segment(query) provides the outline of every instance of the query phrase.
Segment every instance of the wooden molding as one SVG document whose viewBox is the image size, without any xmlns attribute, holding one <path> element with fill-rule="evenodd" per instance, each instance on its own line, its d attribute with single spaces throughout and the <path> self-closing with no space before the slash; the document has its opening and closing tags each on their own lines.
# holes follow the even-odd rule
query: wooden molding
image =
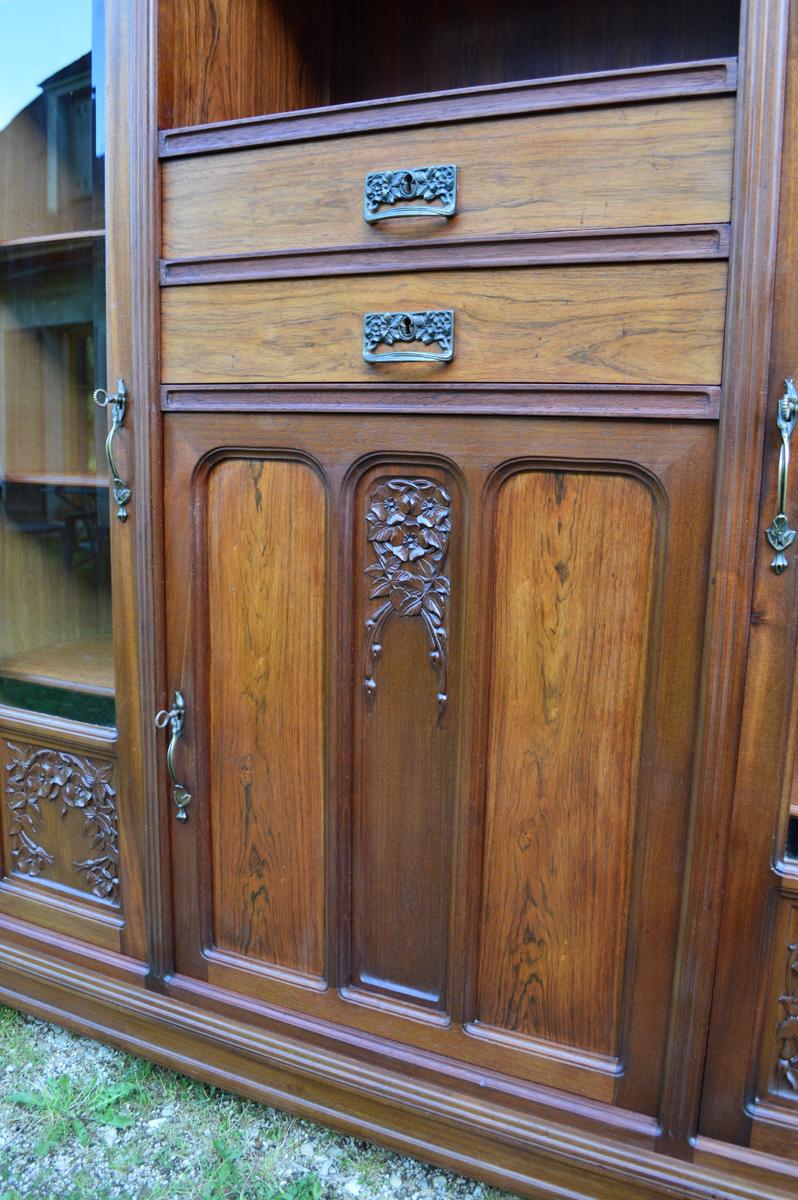
<svg viewBox="0 0 798 1200">
<path fill-rule="evenodd" d="M 0 733 L 13 738 L 33 739 L 47 745 L 56 745 L 65 749 L 88 750 L 96 749 L 109 758 L 114 758 L 118 734 L 115 728 L 97 726 L 40 713 L 30 712 L 0 705 Z"/>
<path fill-rule="evenodd" d="M 428 239 L 395 246 L 346 246 L 314 251 L 298 249 L 286 252 L 160 260 L 159 275 L 161 286 L 318 276 L 349 275 L 360 272 L 376 273 L 412 270 L 435 270 L 605 262 L 621 262 L 726 258 L 729 252 L 730 226 L 721 225 L 595 230 L 566 230 L 529 236 L 458 240 Z"/>
<path fill-rule="evenodd" d="M 108 0 L 106 15 L 106 87 L 108 142 L 115 149 L 106 162 L 107 246 L 107 378 L 125 378 L 130 399 L 118 453 L 120 466 L 133 489 L 127 523 L 112 522 L 113 617 L 119 766 L 121 879 L 125 920 L 122 949 L 135 959 L 148 959 L 154 981 L 168 969 L 171 940 L 168 932 L 170 888 L 161 870 L 165 855 L 167 810 L 159 804 L 159 758 L 153 716 L 163 700 L 161 640 L 163 629 L 159 563 L 160 496 L 160 416 L 148 399 L 158 392 L 158 309 L 157 258 L 160 200 L 158 191 L 156 93 L 157 0 Z"/>
<path fill-rule="evenodd" d="M 641 388 L 617 386 L 567 385 L 556 386 L 515 384 L 491 385 L 409 384 L 401 388 L 391 384 L 357 384 L 325 386 L 323 392 L 315 385 L 257 385 L 162 386 L 161 407 L 164 412 L 292 412 L 383 412 L 417 414 L 469 413 L 475 415 L 549 415 L 628 418 L 718 420 L 722 393 L 719 387 L 694 388 L 684 387 Z"/>
<path fill-rule="evenodd" d="M 762 1159 L 753 1170 L 750 1152 L 742 1151 L 741 1170 L 734 1169 L 733 1150 L 715 1169 L 708 1146 L 700 1163 L 683 1163 L 616 1137 L 531 1113 L 488 1098 L 375 1065 L 293 1036 L 253 1029 L 236 1020 L 199 1010 L 165 996 L 1 942 L 2 1001 L 159 1062 L 171 1068 L 281 1108 L 531 1196 L 632 1200 L 658 1195 L 710 1200 L 788 1200 L 790 1185 L 778 1163 Z"/>
<path fill-rule="evenodd" d="M 730 261 L 717 484 L 700 717 L 702 730 L 693 782 L 692 822 L 688 850 L 689 879 L 682 917 L 679 959 L 675 976 L 667 1072 L 661 1100 L 662 1145 L 675 1153 L 690 1154 L 689 1141 L 696 1129 L 703 1074 L 720 920 L 729 825 L 739 740 L 755 555 L 760 536 L 757 520 L 765 423 L 768 406 L 767 386 L 778 217 L 788 9 L 789 0 L 749 0 L 743 7 L 740 86 L 732 215 L 734 234 Z"/>
<path fill-rule="evenodd" d="M 589 107 L 671 97 L 735 92 L 737 84 L 737 64 L 734 58 L 639 68 L 491 86 L 366 102 L 161 131 L 159 138 L 160 157 L 165 158 L 385 129 L 406 128 L 444 121 L 468 120 L 482 117 Z"/>
</svg>

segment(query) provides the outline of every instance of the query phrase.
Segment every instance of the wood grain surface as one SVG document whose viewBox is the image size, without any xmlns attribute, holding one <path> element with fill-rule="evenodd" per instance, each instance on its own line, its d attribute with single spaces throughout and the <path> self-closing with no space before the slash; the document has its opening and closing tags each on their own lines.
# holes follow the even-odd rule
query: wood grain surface
<svg viewBox="0 0 798 1200">
<path fill-rule="evenodd" d="M 652 581 L 655 516 L 652 492 L 636 479 L 622 476 L 542 471 L 511 475 L 499 492 L 496 520 L 495 615 L 485 850 L 485 895 L 480 962 L 479 1019 L 486 1024 L 612 1056 L 618 1053 L 620 1002 L 625 969 L 632 835 L 636 809 Z"/>
<path fill-rule="evenodd" d="M 363 680 L 368 621 L 386 600 L 368 598 L 375 589 L 375 576 L 365 572 L 376 563 L 365 518 L 374 497 L 390 480 L 433 480 L 455 503 L 448 521 L 456 548 L 453 555 L 448 545 L 440 572 L 448 582 L 456 610 L 463 602 L 462 545 L 466 533 L 457 486 L 439 468 L 405 463 L 379 465 L 364 475 L 355 497 L 356 568 L 355 572 L 354 689 L 352 888 L 352 980 L 356 987 L 379 991 L 413 1003 L 443 1008 L 448 974 L 453 832 L 458 793 L 458 716 L 462 712 L 461 673 L 454 668 L 444 719 L 439 719 L 438 678 L 430 662 L 430 641 L 421 615 L 405 616 L 393 611 L 380 637 L 381 650 L 373 668 L 375 688 L 371 699 L 364 693 Z M 449 600 L 433 593 L 446 633 L 447 658 L 456 660 L 461 648 L 460 629 L 452 629 Z"/>
<path fill-rule="evenodd" d="M 208 636 L 201 650 L 208 660 L 209 769 L 208 788 L 212 823 L 213 917 L 216 942 L 224 949 L 312 975 L 323 975 L 324 875 L 323 865 L 324 807 L 322 690 L 326 547 L 325 490 L 313 470 L 301 462 L 265 461 L 251 458 L 222 461 L 210 473 L 206 495 Z"/>
<path fill-rule="evenodd" d="M 735 98 L 720 96 L 571 112 L 559 112 L 273 146 L 165 162 L 163 166 L 163 257 L 242 254 L 347 245 L 391 246 L 418 237 L 448 238 L 513 235 L 549 230 L 724 222 L 729 217 Z M 438 217 L 390 219 L 371 226 L 362 217 L 365 173 L 450 163 L 458 165 L 457 215 L 449 220 Z"/>
<path fill-rule="evenodd" d="M 726 267 L 722 262 L 679 263 L 407 274 L 353 277 L 345 283 L 332 278 L 167 288 L 162 294 L 162 377 L 166 383 L 277 382 L 460 381 L 713 384 L 719 382 L 724 318 Z M 362 359 L 362 322 L 365 312 L 451 308 L 455 310 L 454 362 L 367 365 Z"/>
</svg>

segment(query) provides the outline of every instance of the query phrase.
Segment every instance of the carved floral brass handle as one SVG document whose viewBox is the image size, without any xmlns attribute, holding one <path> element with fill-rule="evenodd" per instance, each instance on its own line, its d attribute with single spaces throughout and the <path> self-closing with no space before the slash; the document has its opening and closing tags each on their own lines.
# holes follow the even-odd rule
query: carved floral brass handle
<svg viewBox="0 0 798 1200">
<path fill-rule="evenodd" d="M 172 796 L 177 809 L 176 816 L 177 821 L 185 822 L 188 817 L 186 809 L 192 798 L 191 794 L 176 778 L 174 762 L 174 756 L 177 744 L 182 734 L 185 718 L 186 705 L 181 692 L 176 689 L 172 708 L 168 710 L 161 710 L 155 715 L 155 729 L 164 729 L 169 725 L 171 734 L 166 756 L 167 768 L 172 784 Z"/>
<path fill-rule="evenodd" d="M 377 312 L 365 314 L 363 326 L 363 357 L 365 362 L 372 364 L 406 362 L 450 362 L 454 355 L 454 310 L 447 309 L 415 312 Z M 391 350 L 377 353 L 377 348 L 382 344 L 391 347 L 398 343 L 415 343 L 426 345 L 438 344 L 440 350 Z"/>
<path fill-rule="evenodd" d="M 772 569 L 778 574 L 782 573 L 789 564 L 784 552 L 792 543 L 796 536 L 796 531 L 790 527 L 786 514 L 788 477 L 790 458 L 790 440 L 798 418 L 798 393 L 795 388 L 793 378 L 785 380 L 785 394 L 779 399 L 777 414 L 777 424 L 782 440 L 779 459 L 777 495 L 778 511 L 771 524 L 766 531 L 767 540 L 776 552 L 771 564 Z"/>
<path fill-rule="evenodd" d="M 388 218 L 441 216 L 448 219 L 455 215 L 456 203 L 457 168 L 454 164 L 445 164 L 368 173 L 365 178 L 363 215 L 367 223 L 375 223 Z M 425 203 L 409 203 L 413 201 L 422 201 Z"/>
<path fill-rule="evenodd" d="M 97 389 L 93 395 L 95 403 L 102 408 L 109 408 L 111 413 L 111 424 L 106 438 L 105 449 L 113 490 L 114 501 L 117 505 L 117 518 L 124 523 L 128 515 L 126 506 L 131 498 L 131 489 L 121 478 L 115 464 L 113 453 L 114 440 L 123 423 L 127 405 L 127 394 L 124 380 L 118 380 L 116 393 L 109 395 L 105 389 Z"/>
</svg>

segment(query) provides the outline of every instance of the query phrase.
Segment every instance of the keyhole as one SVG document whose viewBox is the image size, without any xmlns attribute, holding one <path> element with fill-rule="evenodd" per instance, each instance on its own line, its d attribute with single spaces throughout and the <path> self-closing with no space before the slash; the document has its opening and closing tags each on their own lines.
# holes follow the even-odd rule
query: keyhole
<svg viewBox="0 0 798 1200">
<path fill-rule="evenodd" d="M 413 175 L 409 172 L 405 172 L 400 176 L 399 183 L 399 190 L 404 198 L 411 198 L 413 194 Z"/>
<path fill-rule="evenodd" d="M 400 324 L 401 330 L 401 335 L 404 340 L 411 340 L 414 333 L 414 324 L 409 316 L 406 315 L 402 317 Z"/>
</svg>

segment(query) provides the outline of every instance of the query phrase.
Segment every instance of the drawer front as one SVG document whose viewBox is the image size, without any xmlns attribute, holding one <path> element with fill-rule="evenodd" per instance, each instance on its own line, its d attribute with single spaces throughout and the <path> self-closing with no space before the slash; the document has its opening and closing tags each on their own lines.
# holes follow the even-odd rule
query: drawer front
<svg viewBox="0 0 798 1200">
<path fill-rule="evenodd" d="M 527 268 L 355 276 L 347 279 L 319 278 L 165 288 L 162 294 L 162 370 L 165 383 L 284 382 L 460 382 L 625 383 L 712 385 L 720 382 L 727 265 L 723 261 L 552 268 Z M 414 312 L 446 309 L 454 311 L 453 359 L 449 362 L 366 363 L 363 358 L 363 317 L 370 312 Z M 380 345 L 378 353 L 405 347 Z M 420 342 L 411 348 L 427 350 Z"/>
<path fill-rule="evenodd" d="M 166 161 L 163 165 L 163 255 L 168 258 L 246 254 L 348 246 L 387 246 L 412 239 L 517 236 L 553 230 L 727 222 L 730 214 L 734 98 L 721 96 L 477 121 L 295 143 Z M 370 226 L 363 217 L 366 173 L 452 164 L 458 167 L 456 216 L 448 220 L 439 216 L 392 218 Z"/>
</svg>

